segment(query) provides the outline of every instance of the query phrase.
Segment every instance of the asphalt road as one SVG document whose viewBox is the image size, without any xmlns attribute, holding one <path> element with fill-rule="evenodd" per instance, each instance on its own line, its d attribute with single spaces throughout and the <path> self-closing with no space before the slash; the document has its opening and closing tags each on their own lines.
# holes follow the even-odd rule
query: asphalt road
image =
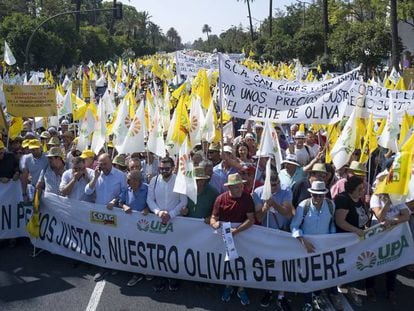
<svg viewBox="0 0 414 311">
<path fill-rule="evenodd" d="M 0 246 L 0 310 L 26 311 L 43 310 L 85 310 L 89 311 L 100 310 L 149 310 L 153 311 L 162 310 L 237 310 L 241 308 L 247 310 L 274 310 L 275 306 L 274 300 L 268 309 L 260 307 L 260 300 L 263 295 L 263 291 L 247 289 L 251 303 L 248 307 L 242 307 L 237 297 L 233 296 L 229 303 L 222 303 L 220 297 L 224 286 L 204 286 L 194 282 L 182 281 L 178 292 L 171 292 L 167 289 L 159 293 L 152 291 L 156 280 L 148 281 L 144 280 L 133 287 L 125 286 L 131 275 L 122 271 L 114 275 L 110 275 L 103 281 L 95 283 L 92 278 L 99 268 L 83 263 L 75 266 L 74 261 L 45 251 L 41 253 L 35 258 L 31 257 L 33 248 L 27 239 L 20 239 L 18 245 L 10 249 L 6 243 Z M 380 279 L 377 283 L 378 300 L 374 303 L 364 299 L 363 307 L 358 308 L 349 304 L 344 295 L 345 310 L 412 310 L 412 298 L 414 294 L 414 275 L 405 269 L 399 269 L 397 285 L 398 304 L 393 307 L 385 297 L 384 280 Z M 287 297 L 291 302 L 292 310 L 300 310 L 302 303 L 302 295 L 298 294 L 288 293 Z M 326 299 L 326 310 L 334 310 Z"/>
</svg>

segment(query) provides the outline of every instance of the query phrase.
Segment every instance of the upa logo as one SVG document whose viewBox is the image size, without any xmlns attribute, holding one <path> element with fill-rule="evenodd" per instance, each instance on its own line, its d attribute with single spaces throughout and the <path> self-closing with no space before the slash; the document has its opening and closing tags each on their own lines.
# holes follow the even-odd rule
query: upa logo
<svg viewBox="0 0 414 311">
<path fill-rule="evenodd" d="M 150 226 L 148 221 L 145 219 L 140 219 L 137 224 L 137 226 L 138 230 L 147 232 L 148 231 Z"/>
<path fill-rule="evenodd" d="M 401 255 L 404 249 L 404 248 L 409 246 L 407 241 L 404 235 L 402 235 L 400 239 L 393 242 L 389 243 L 384 246 L 380 247 L 378 251 L 378 257 L 379 261 L 376 265 L 380 265 L 388 263 L 397 259 L 400 258 Z"/>
<path fill-rule="evenodd" d="M 367 268 L 371 268 L 374 267 L 377 261 L 377 257 L 374 252 L 369 251 L 365 251 L 359 255 L 357 260 L 356 262 L 356 266 L 358 270 L 362 271 Z"/>
<path fill-rule="evenodd" d="M 162 234 L 166 234 L 169 232 L 173 232 L 173 224 L 171 223 L 164 224 L 160 221 L 156 220 L 152 220 L 151 222 L 145 219 L 140 219 L 137 223 L 137 228 L 139 231 L 143 231 L 151 233 Z"/>
<path fill-rule="evenodd" d="M 103 225 L 107 225 L 115 227 L 117 226 L 117 219 L 116 215 L 108 214 L 100 212 L 95 211 L 91 211 L 90 214 L 90 221 L 93 223 L 101 224 Z"/>
</svg>

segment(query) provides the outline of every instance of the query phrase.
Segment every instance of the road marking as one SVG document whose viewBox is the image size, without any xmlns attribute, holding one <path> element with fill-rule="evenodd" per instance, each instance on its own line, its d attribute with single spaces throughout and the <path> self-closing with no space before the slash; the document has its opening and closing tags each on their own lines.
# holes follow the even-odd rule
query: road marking
<svg viewBox="0 0 414 311">
<path fill-rule="evenodd" d="M 404 285 L 406 286 L 413 287 L 414 287 L 414 279 L 408 278 L 398 274 L 396 278 L 396 279 Z"/>
<path fill-rule="evenodd" d="M 106 283 L 105 280 L 104 280 L 97 282 L 93 292 L 90 298 L 86 311 L 94 311 L 96 310 L 99 303 L 100 299 L 101 296 Z"/>
</svg>

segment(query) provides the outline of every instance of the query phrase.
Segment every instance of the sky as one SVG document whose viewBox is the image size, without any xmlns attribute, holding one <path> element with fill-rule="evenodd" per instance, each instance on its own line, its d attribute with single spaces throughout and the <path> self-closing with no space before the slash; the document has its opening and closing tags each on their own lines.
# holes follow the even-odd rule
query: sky
<svg viewBox="0 0 414 311">
<path fill-rule="evenodd" d="M 247 5 L 244 0 L 236 1 L 238 0 L 121 0 L 124 4 L 135 6 L 138 11 L 148 11 L 151 17 L 150 20 L 159 25 L 164 33 L 171 27 L 175 28 L 181 37 L 183 43 L 192 42 L 201 37 L 205 40 L 207 35 L 202 33 L 202 28 L 204 24 L 208 24 L 212 28 L 212 33 L 217 35 L 233 26 L 237 26 L 241 23 L 245 29 L 249 26 Z M 269 0 L 255 0 L 251 5 L 251 10 L 253 27 L 259 27 L 261 21 L 262 21 L 269 15 Z M 295 0 L 273 0 L 273 13 L 275 13 L 275 9 L 280 9 L 285 10 L 285 6 L 295 2 Z"/>
</svg>

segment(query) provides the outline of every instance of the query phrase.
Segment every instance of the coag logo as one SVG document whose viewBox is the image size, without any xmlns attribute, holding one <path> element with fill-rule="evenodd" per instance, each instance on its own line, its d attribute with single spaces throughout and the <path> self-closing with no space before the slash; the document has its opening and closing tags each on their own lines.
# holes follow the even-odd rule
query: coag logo
<svg viewBox="0 0 414 311">
<path fill-rule="evenodd" d="M 140 219 L 137 224 L 137 226 L 138 230 L 143 231 L 148 231 L 149 229 L 149 222 L 145 219 Z"/>
<path fill-rule="evenodd" d="M 358 257 L 356 264 L 357 269 L 361 271 L 362 271 L 367 268 L 370 268 L 374 267 L 377 261 L 377 258 L 374 252 L 368 251 L 361 253 Z"/>
<path fill-rule="evenodd" d="M 90 214 L 90 220 L 92 223 L 96 223 L 100 224 L 107 225 L 115 227 L 117 226 L 117 219 L 116 215 L 108 214 L 100 212 L 95 211 L 91 211 Z"/>
<path fill-rule="evenodd" d="M 153 221 L 149 222 L 145 219 L 140 219 L 137 223 L 137 228 L 139 231 L 143 231 L 151 233 L 162 234 L 166 234 L 169 232 L 173 232 L 173 225 L 172 223 L 164 224 L 160 221 L 156 220 L 151 220 Z"/>
</svg>

